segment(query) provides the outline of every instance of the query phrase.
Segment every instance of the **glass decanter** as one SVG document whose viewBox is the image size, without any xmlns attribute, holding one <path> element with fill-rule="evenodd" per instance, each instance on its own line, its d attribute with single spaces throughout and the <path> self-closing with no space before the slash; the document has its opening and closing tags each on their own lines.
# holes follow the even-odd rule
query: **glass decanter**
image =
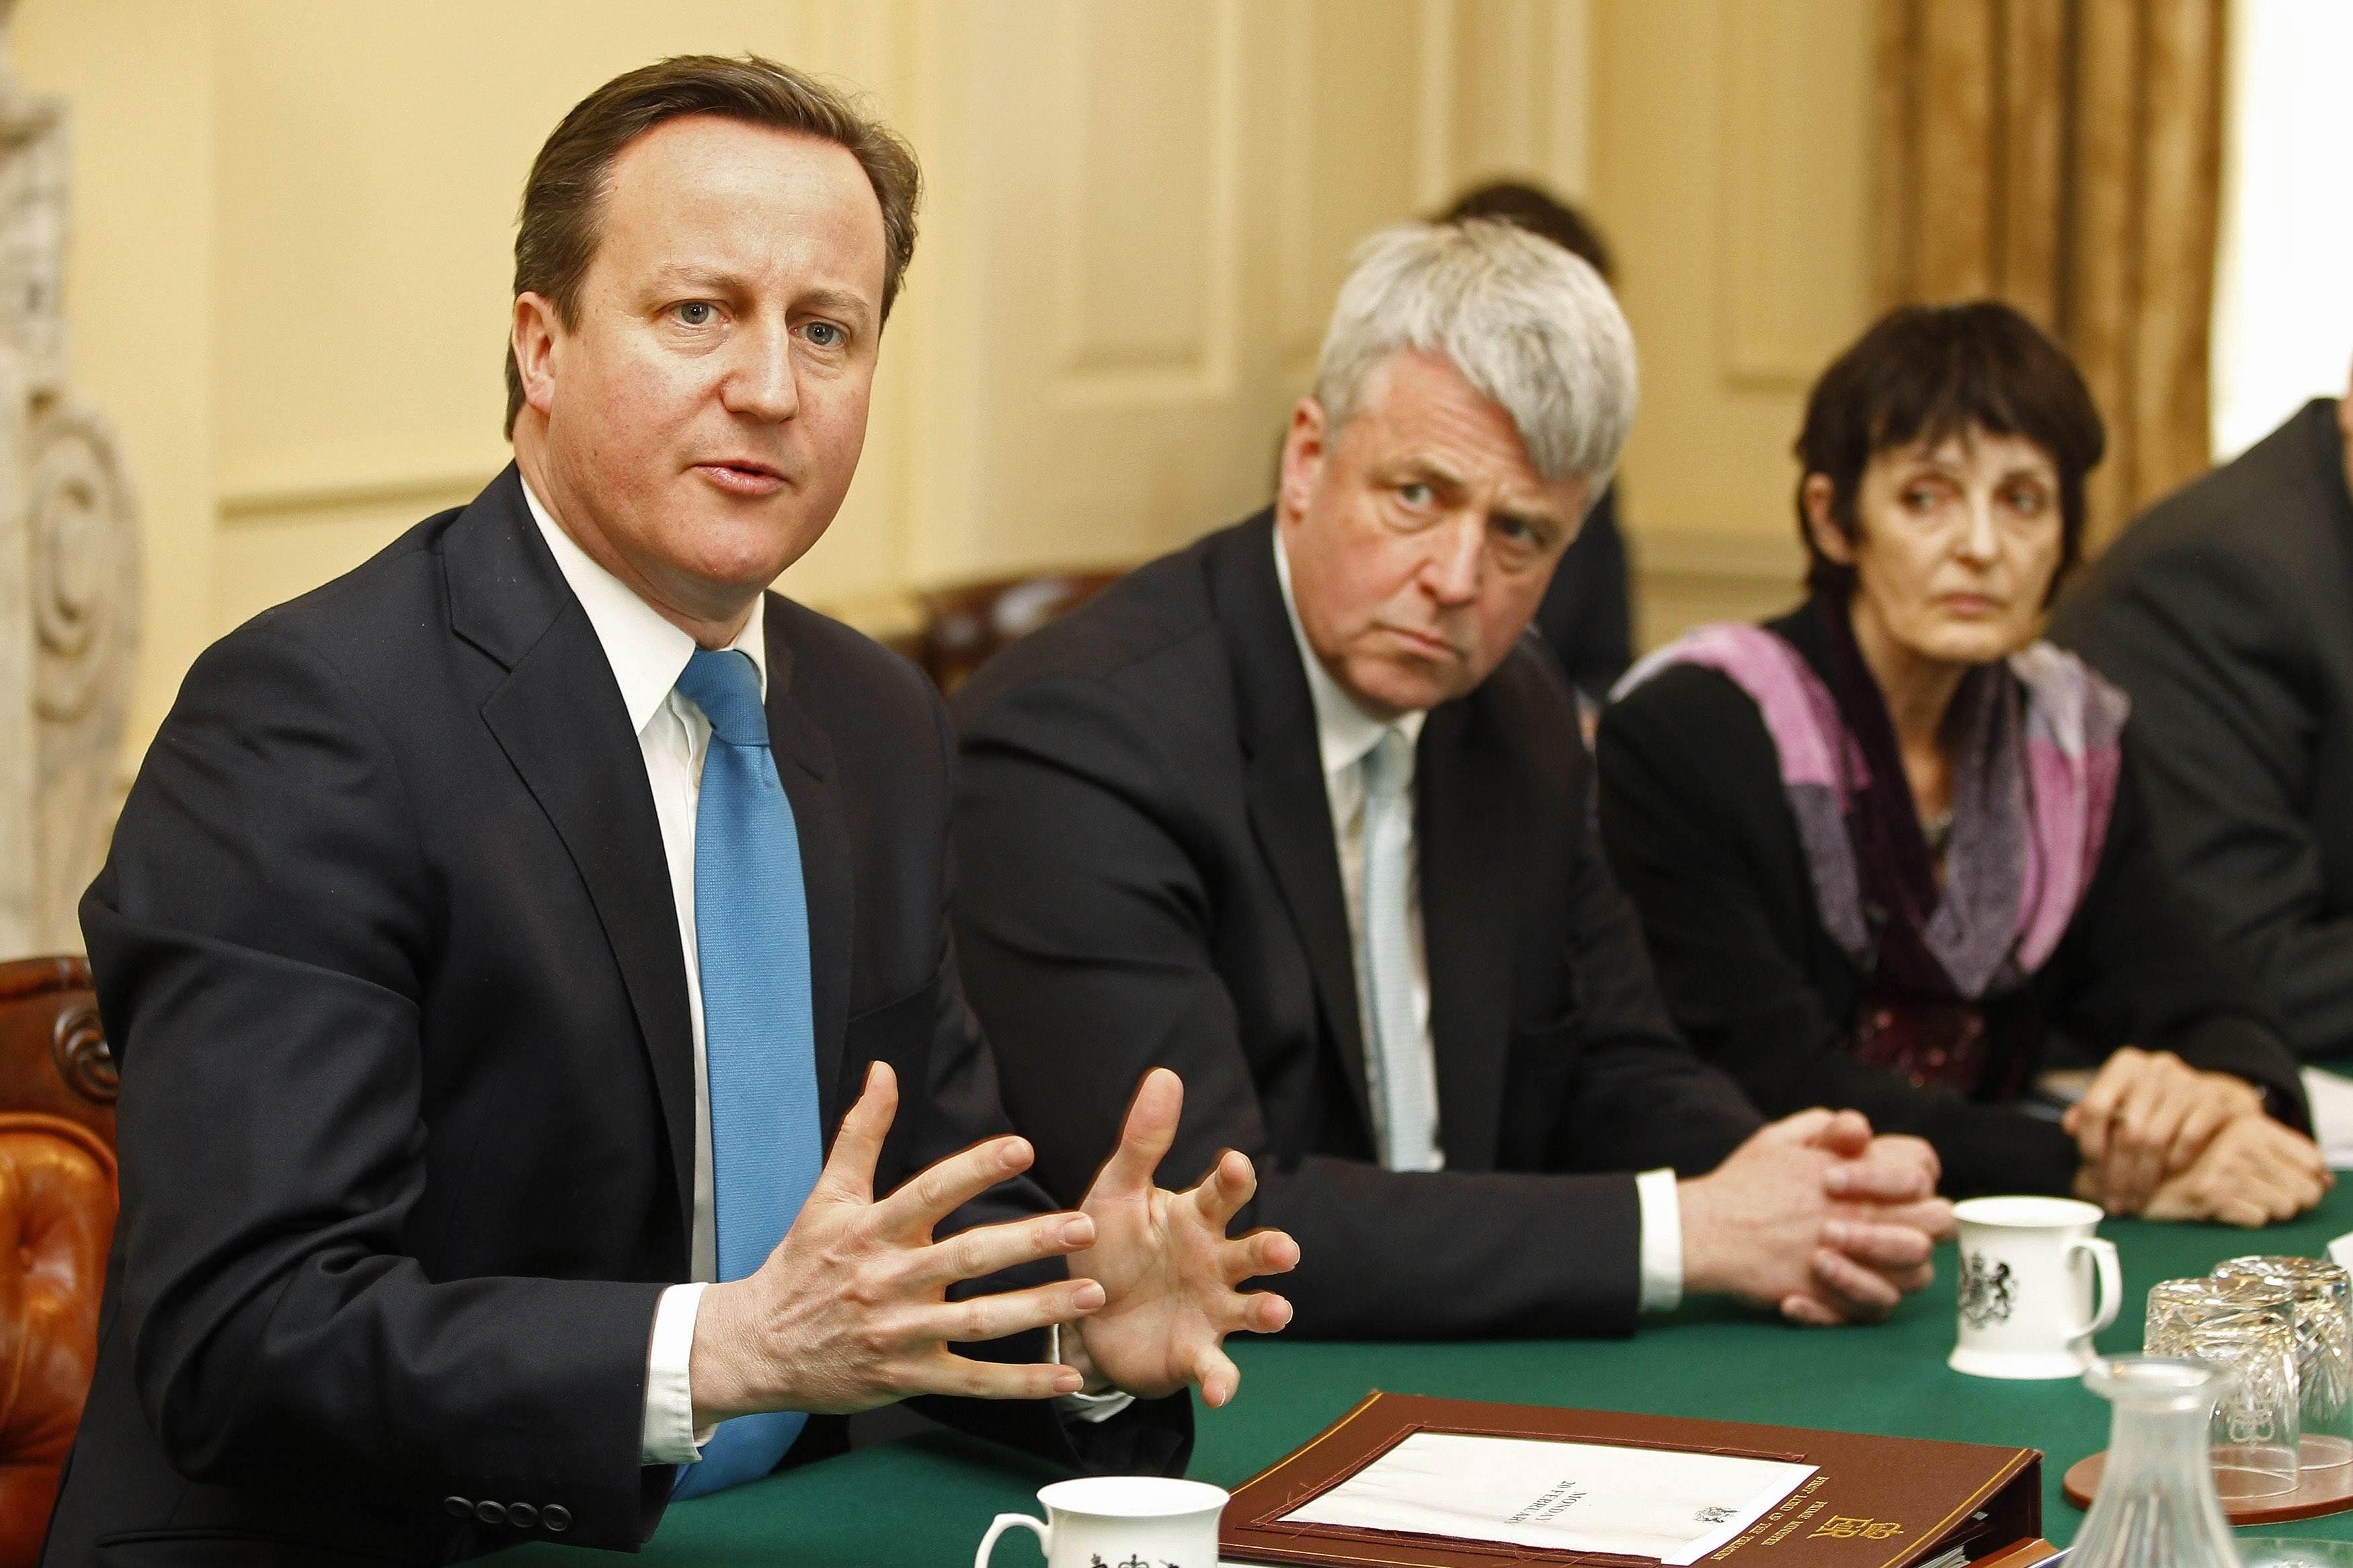
<svg viewBox="0 0 2353 1568">
<path fill-rule="evenodd" d="M 2243 1568 L 2219 1499 L 2209 1457 L 2209 1417 L 2231 1374 L 2195 1362 L 2147 1355 L 2097 1359 L 2083 1377 L 2085 1385 L 2113 1404 L 2112 1426 L 2104 1474 L 2068 1560 L 2068 1568 Z"/>
</svg>

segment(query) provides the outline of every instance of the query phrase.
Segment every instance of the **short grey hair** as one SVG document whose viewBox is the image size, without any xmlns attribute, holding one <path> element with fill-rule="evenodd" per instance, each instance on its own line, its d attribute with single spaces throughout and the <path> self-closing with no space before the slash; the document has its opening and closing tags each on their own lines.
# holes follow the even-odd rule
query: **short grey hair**
<svg viewBox="0 0 2353 1568">
<path fill-rule="evenodd" d="M 1359 411 L 1374 372 L 1400 349 L 1443 355 L 1475 390 L 1502 408 L 1515 425 L 1535 470 L 1546 481 L 1588 476 L 1597 500 L 1623 451 L 1637 405 L 1637 368 L 1631 332 L 1610 290 L 1590 265 L 1556 245 L 1506 222 L 1472 220 L 1398 226 L 1372 235 L 1358 247 L 1323 342 L 1314 393 L 1335 436 Z"/>
</svg>

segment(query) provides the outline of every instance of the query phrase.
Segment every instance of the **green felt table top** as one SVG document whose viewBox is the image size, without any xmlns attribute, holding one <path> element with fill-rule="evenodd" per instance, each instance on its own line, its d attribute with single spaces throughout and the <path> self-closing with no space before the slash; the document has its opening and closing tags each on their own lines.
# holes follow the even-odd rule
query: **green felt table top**
<svg viewBox="0 0 2353 1568">
<path fill-rule="evenodd" d="M 2083 1516 L 2061 1496 L 2061 1478 L 2069 1464 L 2106 1446 L 2108 1406 L 2075 1381 L 2000 1382 L 1964 1376 L 1945 1366 L 1956 1327 L 1954 1250 L 1941 1249 L 1936 1283 L 1880 1327 L 1802 1330 L 1722 1302 L 1699 1303 L 1646 1324 L 1632 1340 L 1408 1344 L 1240 1340 L 1232 1347 L 1244 1376 L 1238 1399 L 1224 1411 L 1201 1411 L 1191 1476 L 1232 1489 L 1305 1441 L 1373 1389 L 1503 1402 L 1650 1412 L 2040 1447 L 2044 1451 L 2045 1534 L 2060 1544 L 2071 1540 Z M 671 1507 L 642 1560 L 659 1563 L 859 1568 L 965 1564 L 994 1513 L 1035 1508 L 1033 1491 L 1057 1474 L 1042 1464 L 943 1430 L 865 1448 L 717 1496 Z M 2146 1290 L 2159 1279 L 2204 1273 L 2221 1258 L 2250 1251 L 2324 1256 L 2327 1239 L 2353 1229 L 2353 1182 L 2299 1221 L 2263 1232 L 2118 1221 L 2101 1227 L 2120 1248 L 2126 1295 L 2116 1322 L 2097 1339 L 2103 1352 L 2137 1350 Z M 542 1568 L 595 1560 L 575 1550 L 537 1545 L 499 1556 L 502 1566 Z M 2353 1540 L 2353 1513 L 2254 1531 Z M 1029 1536 L 1001 1543 L 997 1559 L 1010 1568 L 1034 1568 L 1039 1559 Z"/>
</svg>

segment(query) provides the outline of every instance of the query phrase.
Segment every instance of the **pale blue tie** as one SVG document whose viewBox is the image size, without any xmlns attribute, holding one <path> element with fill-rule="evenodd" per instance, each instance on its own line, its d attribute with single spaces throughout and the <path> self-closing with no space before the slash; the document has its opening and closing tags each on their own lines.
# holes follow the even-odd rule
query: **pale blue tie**
<svg viewBox="0 0 2353 1568">
<path fill-rule="evenodd" d="M 1381 1163 L 1390 1170 L 1431 1170 L 1440 1168 L 1432 1065 L 1413 1002 L 1409 879 L 1412 840 L 1411 803 L 1406 793 L 1414 755 L 1403 732 L 1390 727 L 1364 760 L 1362 963 L 1367 992 L 1366 1012 L 1372 1030 L 1366 1052 L 1378 1114 Z"/>
<path fill-rule="evenodd" d="M 804 875 L 794 816 L 772 755 L 757 668 L 745 653 L 697 648 L 676 686 L 708 718 L 713 731 L 702 767 L 697 816 L 694 895 L 711 1128 L 716 1264 L 720 1281 L 738 1279 L 755 1272 L 786 1232 L 818 1179 L 822 1161 L 810 981 L 809 932 Z M 681 1468 L 672 1496 L 695 1497 L 758 1478 L 775 1468 L 807 1419 L 797 1412 L 776 1412 L 724 1421 L 703 1446 L 701 1462 Z"/>
</svg>

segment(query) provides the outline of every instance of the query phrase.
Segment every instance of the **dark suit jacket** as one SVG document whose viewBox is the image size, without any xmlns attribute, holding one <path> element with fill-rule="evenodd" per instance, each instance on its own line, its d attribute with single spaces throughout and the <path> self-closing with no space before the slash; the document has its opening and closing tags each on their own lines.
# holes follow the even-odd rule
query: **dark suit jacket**
<svg viewBox="0 0 2353 1568">
<path fill-rule="evenodd" d="M 2051 635 L 2080 651 L 2132 694 L 2158 834 L 2171 864 L 2212 911 L 2221 933 L 2299 1051 L 2308 1057 L 2353 1057 L 2353 513 L 2334 400 L 2316 400 L 2243 456 L 2164 500 L 2132 524 L 2060 606 Z"/>
<path fill-rule="evenodd" d="M 1632 661 L 1628 550 L 1618 521 L 1615 486 L 1603 492 L 1556 569 L 1534 618 L 1534 627 L 1555 652 L 1572 683 L 1597 707 Z"/>
<path fill-rule="evenodd" d="M 600 643 L 536 531 L 512 468 L 468 508 L 432 518 L 352 574 L 254 620 L 201 657 L 151 750 L 82 914 L 105 1023 L 121 1064 L 121 1215 L 110 1264 L 95 1382 L 54 1517 L 47 1562 L 133 1563 L 440 1562 L 551 1533 L 550 1505 L 569 1514 L 566 1542 L 630 1549 L 654 1529 L 674 1472 L 638 1465 L 649 1331 L 659 1290 L 687 1276 L 694 1141 L 691 1020 L 670 884 L 639 748 Z M 892 1062 L 905 1089 L 878 1184 L 1003 1129 L 989 1058 L 965 1006 L 944 921 L 946 818 L 953 752 L 944 712 L 912 666 L 823 617 L 773 595 L 766 605 L 771 731 L 801 837 L 811 926 L 818 1072 L 828 1136 L 874 1058 Z M 1190 1416 L 1181 1398 L 1076 1434 L 1096 1463 L 1155 1468 L 1182 1460 Z M 941 1403 L 950 1419 L 1070 1459 L 1079 1458 L 1050 1406 Z M 1024 1182 L 998 1188 L 955 1215 L 956 1227 L 1049 1208 Z M 532 1527 L 454 1518 L 455 1500 L 532 1505 Z M 839 1422 L 815 1421 L 795 1456 L 839 1448 Z M 1032 1360 L 1043 1348 L 1034 1333 L 990 1348 Z"/>
<path fill-rule="evenodd" d="M 1418 748 L 1417 827 L 1445 1172 L 1390 1173 L 1375 1163 L 1348 925 L 1311 699 L 1276 577 L 1267 513 L 1145 567 L 995 658 L 956 697 L 965 769 L 954 823 L 962 875 L 955 912 L 970 991 L 997 1043 L 1008 1111 L 1038 1145 L 1039 1178 L 1059 1194 L 1085 1185 L 1141 1070 L 1160 1063 L 1184 1076 L 1187 1110 L 1163 1179 L 1194 1181 L 1224 1145 L 1252 1156 L 1261 1182 L 1251 1221 L 1289 1230 L 1304 1256 L 1280 1286 L 1297 1306 L 1293 1333 L 1394 1337 L 1626 1331 L 1639 1302 L 1637 1169 L 1710 1169 L 1758 1123 L 1731 1081 L 1695 1062 L 1662 1017 L 1632 919 L 1602 864 L 1589 828 L 1588 774 L 1571 695 L 1547 654 L 1525 642 L 1476 692 L 1430 711 Z"/>
<path fill-rule="evenodd" d="M 1861 1110 L 1880 1131 L 1919 1134 L 1937 1149 L 1948 1193 L 2070 1192 L 2078 1163 L 2073 1142 L 2054 1121 L 1926 1087 L 1849 1055 L 1852 1026 L 1868 979 L 1823 928 L 1795 819 L 1781 786 L 1777 749 L 1754 701 L 1725 674 L 1694 665 L 1664 670 L 1606 710 L 1598 737 L 1602 841 L 1641 919 L 1675 1022 L 1703 1055 L 1733 1073 L 1768 1115 L 1820 1104 Z M 2204 925 L 2149 844 L 2134 731 L 2129 723 L 2117 796 L 2094 880 L 2055 952 L 2023 989 L 1987 1006 L 1992 1035 L 2042 1047 L 2045 1029 L 2060 1028 L 2103 1057 L 2121 1044 L 2174 1050 L 2198 1067 L 2234 1072 L 2273 1091 L 2278 1111 L 2303 1126 L 2303 1100 L 2292 1055 L 2228 971 L 2211 961 Z M 1810 605 L 1774 625 L 1829 679 L 1828 641 Z"/>
</svg>

